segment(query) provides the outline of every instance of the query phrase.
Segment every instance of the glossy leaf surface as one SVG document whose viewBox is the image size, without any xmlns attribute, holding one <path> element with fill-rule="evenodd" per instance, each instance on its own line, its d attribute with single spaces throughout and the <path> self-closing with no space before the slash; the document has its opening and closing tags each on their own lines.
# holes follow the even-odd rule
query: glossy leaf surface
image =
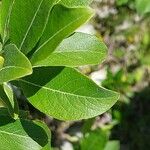
<svg viewBox="0 0 150 150">
<path fill-rule="evenodd" d="M 0 114 L 0 138 L 0 146 L 2 150 L 16 149 L 17 150 L 40 150 L 43 148 L 46 150 L 50 150 L 50 135 L 49 131 L 45 125 L 39 122 L 33 122 L 25 120 L 19 119 L 21 120 L 16 120 L 16 121 L 6 116 L 1 116 Z"/>
<path fill-rule="evenodd" d="M 25 0 L 27 1 L 14 0 L 12 7 L 12 10 L 10 14 L 9 25 L 9 34 L 11 42 L 17 45 L 18 48 L 25 54 L 32 50 L 37 43 L 41 36 L 45 28 L 46 23 L 47 23 L 50 11 L 52 7 L 55 3 L 55 0 Z"/>
<path fill-rule="evenodd" d="M 107 51 L 107 48 L 104 43 L 94 36 L 82 33 L 75 33 L 75 34 L 68 38 L 64 40 L 50 56 L 46 59 L 40 62 L 39 66 L 68 66 L 73 67 L 85 65 L 90 64 L 97 64 L 101 62 L 105 59 Z"/>
<path fill-rule="evenodd" d="M 84 8 L 68 8 L 60 5 L 56 5 L 51 13 L 50 17 L 45 30 L 43 34 L 39 43 L 39 46 L 33 55 L 31 59 L 32 64 L 34 65 L 38 65 L 42 64 L 41 61 L 45 60 L 56 48 L 63 40 L 65 38 L 71 34 L 80 26 L 88 20 L 93 14 L 94 13 L 90 10 L 92 9 Z"/>
<path fill-rule="evenodd" d="M 32 73 L 32 67 L 29 61 L 23 53 L 19 51 L 15 45 L 11 44 L 6 46 L 2 55 L 4 59 L 3 67 L 1 68 L 0 69 L 0 84 L 3 84 L 1 83 L 6 82 L 17 79 L 24 76 L 28 75 Z"/>
<path fill-rule="evenodd" d="M 107 90 L 98 86 L 88 78 L 84 76 L 74 69 L 70 68 L 56 67 L 44 67 L 40 68 L 35 68 L 34 73 L 30 76 L 19 80 L 22 89 L 25 95 L 28 99 L 31 104 L 44 113 L 55 118 L 62 120 L 75 120 L 91 118 L 98 115 L 103 113 L 109 109 L 114 105 L 117 100 L 119 96 L 117 93 Z"/>
</svg>

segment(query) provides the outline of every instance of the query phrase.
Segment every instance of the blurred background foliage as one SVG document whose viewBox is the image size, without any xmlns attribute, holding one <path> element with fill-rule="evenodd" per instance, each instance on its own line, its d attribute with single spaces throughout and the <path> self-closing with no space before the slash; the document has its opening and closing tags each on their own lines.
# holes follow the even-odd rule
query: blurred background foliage
<svg viewBox="0 0 150 150">
<path fill-rule="evenodd" d="M 150 101 L 150 0 L 95 0 L 90 6 L 96 11 L 96 15 L 90 22 L 90 23 L 80 28 L 78 31 L 94 34 L 104 41 L 108 47 L 108 57 L 106 61 L 99 65 L 95 66 L 83 66 L 79 68 L 80 71 L 87 75 L 95 82 L 99 85 L 103 86 L 106 88 L 120 92 L 120 99 L 113 108 L 104 114 L 95 118 L 74 122 L 62 122 L 44 115 L 39 112 L 35 109 L 22 97 L 22 93 L 17 92 L 18 96 L 21 100 L 19 102 L 23 110 L 30 110 L 31 114 L 30 118 L 43 120 L 49 126 L 52 131 L 52 140 L 53 150 L 127 150 L 150 150 L 150 105 L 149 107 Z"/>
</svg>

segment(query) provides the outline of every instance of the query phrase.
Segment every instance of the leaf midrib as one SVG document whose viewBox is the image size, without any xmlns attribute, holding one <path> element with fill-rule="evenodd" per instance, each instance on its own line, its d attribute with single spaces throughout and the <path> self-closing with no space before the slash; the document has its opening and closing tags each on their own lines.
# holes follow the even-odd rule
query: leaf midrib
<svg viewBox="0 0 150 150">
<path fill-rule="evenodd" d="M 3 130 L 0 130 L 0 133 L 3 134 L 11 135 L 23 138 L 25 138 L 32 139 L 30 137 L 21 135 L 20 134 L 16 134 L 12 132 L 8 132 Z"/>
<path fill-rule="evenodd" d="M 17 66 L 6 66 L 8 67 L 4 67 L 0 69 L 0 71 L 4 70 L 5 69 L 14 68 L 23 69 L 21 70 L 26 70 L 27 72 L 31 72 L 31 70 L 29 69 Z"/>
<path fill-rule="evenodd" d="M 35 11 L 35 15 L 34 15 L 30 24 L 25 35 L 24 36 L 22 42 L 21 42 L 19 50 L 20 49 L 21 49 L 24 43 L 25 39 L 26 39 L 29 32 L 35 20 L 38 13 L 43 2 L 43 0 L 40 1 L 42 2 L 40 2 L 36 12 Z"/>
<path fill-rule="evenodd" d="M 29 84 L 33 86 L 38 87 L 42 89 L 44 89 L 50 91 L 55 92 L 66 95 L 74 96 L 75 97 L 88 98 L 95 100 L 100 100 L 98 99 L 104 100 L 110 98 L 110 96 L 108 97 L 99 97 L 101 98 L 96 97 L 92 97 L 79 95 L 76 95 L 72 93 L 67 92 L 69 93 L 61 91 L 54 89 L 39 85 L 38 85 L 34 83 L 32 83 L 22 79 L 18 79 L 18 81 L 21 81 L 25 83 Z M 116 96 L 111 96 L 112 98 Z"/>
<path fill-rule="evenodd" d="M 6 18 L 6 22 L 5 23 L 3 32 L 5 33 L 3 33 L 4 35 L 3 43 L 5 40 L 5 34 L 7 27 L 8 23 L 9 25 L 10 18 L 12 11 L 13 6 L 15 2 L 15 0 L 13 0 L 11 5 L 10 5 L 8 14 Z"/>
</svg>

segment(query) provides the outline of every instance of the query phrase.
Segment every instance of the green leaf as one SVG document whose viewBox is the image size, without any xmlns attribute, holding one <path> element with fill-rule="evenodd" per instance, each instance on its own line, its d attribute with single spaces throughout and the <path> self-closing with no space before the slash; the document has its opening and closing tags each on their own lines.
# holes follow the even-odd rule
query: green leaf
<svg viewBox="0 0 150 150">
<path fill-rule="evenodd" d="M 8 117 L 9 116 L 10 118 L 10 113 L 9 113 L 7 108 L 1 107 L 0 108 L 0 117 L 3 116 L 7 116 Z"/>
<path fill-rule="evenodd" d="M 47 24 L 47 26 L 44 32 L 40 41 L 39 46 L 33 55 L 31 59 L 32 64 L 40 65 L 41 64 L 40 61 L 42 61 L 48 57 L 56 48 L 62 41 L 64 38 L 68 36 L 72 33 L 80 26 L 84 23 L 90 18 L 92 17 L 93 13 L 90 8 L 67 8 L 63 6 L 59 5 L 56 5 L 50 15 L 49 20 Z"/>
<path fill-rule="evenodd" d="M 91 118 L 91 119 L 84 120 L 84 124 L 83 124 L 82 128 L 81 132 L 82 130 L 83 135 L 85 135 L 90 132 L 93 125 L 95 121 L 95 118 Z"/>
<path fill-rule="evenodd" d="M 15 105 L 14 100 L 14 96 L 12 88 L 10 87 L 11 86 L 6 83 L 4 83 L 3 86 L 4 90 L 6 94 L 9 99 L 12 106 L 14 108 Z"/>
<path fill-rule="evenodd" d="M 5 107 L 0 107 L 0 116 L 6 116 L 11 118 L 12 117 L 9 112 L 7 108 Z M 29 115 L 29 112 L 28 111 L 20 110 L 19 111 L 19 118 L 23 119 L 27 119 Z"/>
<path fill-rule="evenodd" d="M 4 63 L 4 59 L 1 55 L 0 57 L 0 69 L 3 67 Z"/>
<path fill-rule="evenodd" d="M 47 149 L 45 150 L 50 150 L 50 134 L 48 128 L 43 124 L 39 122 L 33 122 L 25 120 L 16 120 L 16 121 L 8 117 L 4 116 L 0 116 L 0 138 L 0 145 L 1 149 L 6 150 L 12 150 L 10 149 L 19 150 L 40 150 L 43 148 Z"/>
<path fill-rule="evenodd" d="M 7 108 L 8 111 L 12 118 L 14 117 L 14 110 L 12 105 L 6 94 L 2 85 L 0 85 L 0 100 L 4 103 Z"/>
<path fill-rule="evenodd" d="M 10 102 L 11 106 L 12 107 L 14 112 L 13 116 L 14 118 L 18 118 L 19 112 L 19 108 L 18 103 L 13 91 L 12 87 L 6 83 L 4 83 L 3 86 L 5 92 Z"/>
<path fill-rule="evenodd" d="M 150 66 L 150 52 L 147 52 L 146 55 L 142 56 L 144 55 L 141 56 L 141 61 L 143 65 L 145 65 Z"/>
<path fill-rule="evenodd" d="M 1 83 L 6 82 L 17 79 L 18 78 L 23 77 L 32 73 L 32 67 L 29 61 L 25 56 L 24 54 L 19 51 L 15 45 L 11 44 L 6 46 L 2 55 L 3 55 L 4 61 L 3 67 L 0 70 L 0 84 L 3 84 Z"/>
<path fill-rule="evenodd" d="M 0 108 L 5 106 L 4 102 L 1 100 L 1 97 L 0 100 Z"/>
<path fill-rule="evenodd" d="M 0 16 L 0 37 L 2 33 L 2 22 L 1 24 L 2 18 Z M 0 1 L 0 15 L 1 13 L 1 6 L 2 6 Z M 0 46 L 1 48 L 1 44 L 0 42 Z M 0 49 L 0 51 L 1 51 L 1 50 Z"/>
<path fill-rule="evenodd" d="M 116 0 L 117 5 L 120 6 L 127 4 L 129 0 Z"/>
<path fill-rule="evenodd" d="M 107 48 L 104 43 L 94 36 L 82 33 L 75 33 L 75 34 L 68 38 L 64 40 L 50 56 L 46 59 L 42 61 L 39 62 L 41 63 L 36 66 L 68 66 L 73 67 L 90 64 L 98 64 L 104 60 L 106 56 Z M 37 65 L 35 64 L 34 64 L 35 66 Z"/>
<path fill-rule="evenodd" d="M 105 145 L 107 146 L 103 149 L 106 150 L 120 150 L 120 145 L 119 141 L 110 141 Z"/>
<path fill-rule="evenodd" d="M 45 28 L 46 24 L 48 20 L 49 14 L 51 9 L 55 3 L 56 0 L 26 0 L 24 1 L 16 0 L 13 2 L 12 9 L 12 10 L 10 14 L 9 25 L 9 31 L 10 38 L 12 43 L 16 44 L 19 49 L 22 50 L 23 53 L 26 54 L 34 48 L 41 36 Z"/>
<path fill-rule="evenodd" d="M 43 67 L 41 68 L 35 68 L 32 75 L 25 78 L 19 80 L 20 85 L 25 95 L 28 99 L 30 103 L 42 112 L 48 115 L 61 120 L 77 120 L 91 118 L 95 116 L 99 115 L 103 113 L 109 109 L 115 104 L 118 99 L 119 95 L 117 93 L 110 91 L 98 86 L 88 78 L 84 76 L 74 69 L 73 68 L 53 67 Z"/>
<path fill-rule="evenodd" d="M 14 0 L 3 0 L 1 6 L 2 4 L 1 9 L 1 32 L 3 40 L 4 41 L 5 41 L 8 35 L 8 26 L 10 18 L 10 15 L 12 10 L 12 6 L 14 2 Z"/>
<path fill-rule="evenodd" d="M 78 7 L 83 6 L 87 6 L 94 0 L 58 0 L 60 4 L 62 4 L 68 7 L 75 7 L 80 6 Z"/>
<path fill-rule="evenodd" d="M 104 150 L 106 144 L 108 139 L 107 134 L 99 129 L 98 129 L 94 131 L 92 131 L 86 136 L 85 137 L 81 142 L 81 150 Z M 113 149 L 108 149 L 111 150 Z"/>
<path fill-rule="evenodd" d="M 143 15 L 150 12 L 150 0 L 136 0 L 136 8 L 139 14 Z"/>
<path fill-rule="evenodd" d="M 5 83 L 2 87 L 2 85 L 0 85 L 0 99 L 3 103 L 6 108 L 7 108 L 7 113 L 8 111 L 7 115 L 9 112 L 9 116 L 10 116 L 15 119 L 17 119 L 20 114 L 17 101 L 16 100 L 14 96 L 14 94 L 10 86 Z M 0 109 L 1 111 L 1 107 Z"/>
</svg>

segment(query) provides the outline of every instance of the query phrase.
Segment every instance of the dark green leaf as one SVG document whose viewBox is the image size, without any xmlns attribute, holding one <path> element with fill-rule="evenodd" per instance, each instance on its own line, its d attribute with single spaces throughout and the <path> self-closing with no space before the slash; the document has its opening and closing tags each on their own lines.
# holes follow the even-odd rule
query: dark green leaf
<svg viewBox="0 0 150 150">
<path fill-rule="evenodd" d="M 43 124 L 39 122 L 33 122 L 25 120 L 16 120 L 16 121 L 8 117 L 4 116 L 0 116 L 0 137 L 0 148 L 3 150 L 40 150 L 44 147 L 45 150 L 50 150 L 50 134 L 48 128 Z"/>
<path fill-rule="evenodd" d="M 3 116 L 5 116 L 10 117 L 10 113 L 9 113 L 7 108 L 3 107 L 0 107 L 0 117 Z"/>
<path fill-rule="evenodd" d="M 9 112 L 7 108 L 5 107 L 0 107 L 0 116 L 6 116 L 11 118 L 12 117 Z M 26 119 L 28 118 L 29 114 L 29 112 L 28 111 L 20 110 L 19 111 L 19 118 Z"/>
</svg>

